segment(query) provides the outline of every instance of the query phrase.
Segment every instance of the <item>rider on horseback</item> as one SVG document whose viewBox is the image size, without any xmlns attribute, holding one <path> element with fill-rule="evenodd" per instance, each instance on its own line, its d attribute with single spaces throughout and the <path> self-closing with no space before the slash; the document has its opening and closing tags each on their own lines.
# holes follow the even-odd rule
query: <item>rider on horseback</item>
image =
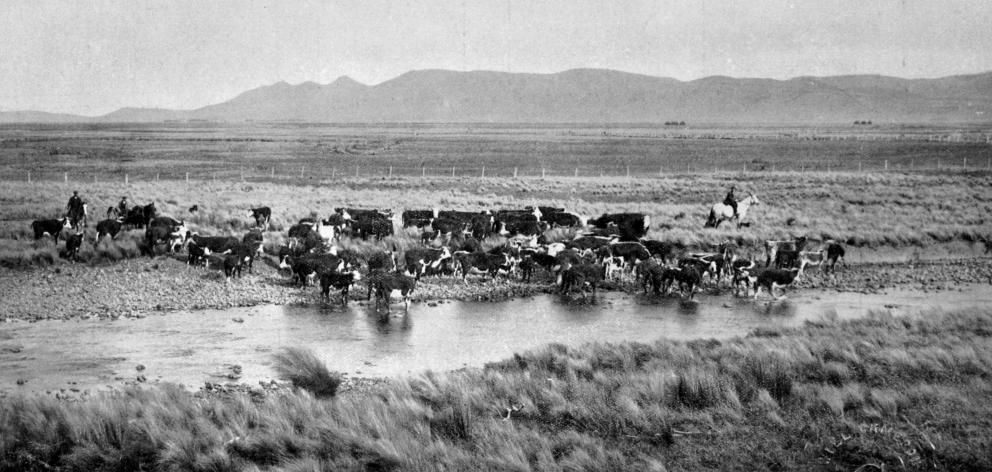
<svg viewBox="0 0 992 472">
<path fill-rule="evenodd" d="M 736 217 L 738 213 L 737 212 L 737 203 L 736 199 L 734 195 L 735 185 L 731 185 L 730 189 L 723 202 L 724 204 L 732 207 L 734 212 L 734 216 Z"/>
<path fill-rule="evenodd" d="M 71 221 L 73 228 L 77 226 L 79 221 L 85 216 L 85 209 L 84 207 L 85 203 L 78 194 L 78 191 L 74 191 L 67 204 L 67 215 Z"/>
<path fill-rule="evenodd" d="M 128 210 L 128 206 L 127 197 L 123 196 L 117 207 L 118 215 L 123 217 L 127 216 Z"/>
</svg>

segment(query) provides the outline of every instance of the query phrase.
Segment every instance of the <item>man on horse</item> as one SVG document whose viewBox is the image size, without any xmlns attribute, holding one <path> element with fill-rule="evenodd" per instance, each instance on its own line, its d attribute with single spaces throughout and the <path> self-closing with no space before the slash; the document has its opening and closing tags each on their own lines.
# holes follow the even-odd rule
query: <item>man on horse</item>
<svg viewBox="0 0 992 472">
<path fill-rule="evenodd" d="M 737 201 L 734 195 L 735 185 L 731 185 L 730 189 L 723 202 L 724 204 L 729 206 L 733 208 L 734 213 L 734 217 L 736 217 L 738 213 L 737 210 Z"/>
<path fill-rule="evenodd" d="M 67 215 L 73 227 L 78 229 L 78 224 L 85 216 L 85 203 L 78 194 L 78 191 L 74 191 L 67 204 Z"/>
<path fill-rule="evenodd" d="M 122 196 L 122 198 L 117 207 L 118 215 L 122 216 L 126 216 L 128 213 L 128 204 L 126 196 Z"/>
</svg>

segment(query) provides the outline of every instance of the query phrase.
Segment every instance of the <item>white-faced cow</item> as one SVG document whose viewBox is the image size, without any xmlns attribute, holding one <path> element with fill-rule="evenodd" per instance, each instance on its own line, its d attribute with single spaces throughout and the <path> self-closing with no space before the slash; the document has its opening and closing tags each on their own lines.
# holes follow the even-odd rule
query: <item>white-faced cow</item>
<svg viewBox="0 0 992 472">
<path fill-rule="evenodd" d="M 36 240 L 40 239 L 46 234 L 51 235 L 56 243 L 63 231 L 71 229 L 68 218 L 65 217 L 61 219 L 36 220 L 32 222 L 32 228 L 34 233 L 34 237 Z"/>
</svg>

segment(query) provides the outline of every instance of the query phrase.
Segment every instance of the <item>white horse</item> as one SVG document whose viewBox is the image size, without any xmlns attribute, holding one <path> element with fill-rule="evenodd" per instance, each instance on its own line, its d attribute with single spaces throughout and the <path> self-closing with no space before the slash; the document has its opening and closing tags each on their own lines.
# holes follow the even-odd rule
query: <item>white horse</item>
<svg viewBox="0 0 992 472">
<path fill-rule="evenodd" d="M 740 228 L 742 220 L 744 219 L 750 206 L 761 202 L 757 198 L 752 192 L 744 199 L 737 202 L 737 217 L 734 216 L 734 208 L 723 203 L 717 203 L 713 205 L 707 221 L 704 227 L 710 227 L 717 228 L 720 223 L 725 220 L 732 220 L 737 219 L 737 227 Z"/>
</svg>

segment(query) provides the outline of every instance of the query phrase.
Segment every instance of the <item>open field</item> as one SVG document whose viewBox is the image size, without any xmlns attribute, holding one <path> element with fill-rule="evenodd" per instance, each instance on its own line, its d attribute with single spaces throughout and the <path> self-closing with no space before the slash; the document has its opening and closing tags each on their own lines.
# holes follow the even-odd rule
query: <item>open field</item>
<svg viewBox="0 0 992 472">
<path fill-rule="evenodd" d="M 304 391 L 196 393 L 168 386 L 101 393 L 79 402 L 65 402 L 42 396 L 14 397 L 0 401 L 0 468 L 22 470 L 360 470 L 986 470 L 992 468 L 990 367 L 992 363 L 992 312 L 981 310 L 900 318 L 878 313 L 861 320 L 840 323 L 828 319 L 793 330 L 760 332 L 742 339 L 619 345 L 548 346 L 481 369 L 424 374 L 321 400 Z M 323 367 L 305 359 L 290 359 L 305 364 L 294 371 L 310 371 L 319 388 L 334 388 Z"/>
<path fill-rule="evenodd" d="M 339 177 L 422 176 L 542 176 L 647 176 L 710 173 L 715 170 L 736 172 L 811 171 L 992 171 L 992 132 L 988 126 L 939 127 L 909 126 L 746 127 L 730 125 L 667 128 L 647 125 L 596 126 L 467 124 L 362 126 L 289 123 L 228 125 L 204 124 L 167 124 L 41 126 L 37 125 L 0 125 L 0 180 L 28 180 L 64 180 L 79 183 L 132 180 L 185 179 L 187 172 L 193 180 L 208 179 L 303 183 Z"/>
</svg>

